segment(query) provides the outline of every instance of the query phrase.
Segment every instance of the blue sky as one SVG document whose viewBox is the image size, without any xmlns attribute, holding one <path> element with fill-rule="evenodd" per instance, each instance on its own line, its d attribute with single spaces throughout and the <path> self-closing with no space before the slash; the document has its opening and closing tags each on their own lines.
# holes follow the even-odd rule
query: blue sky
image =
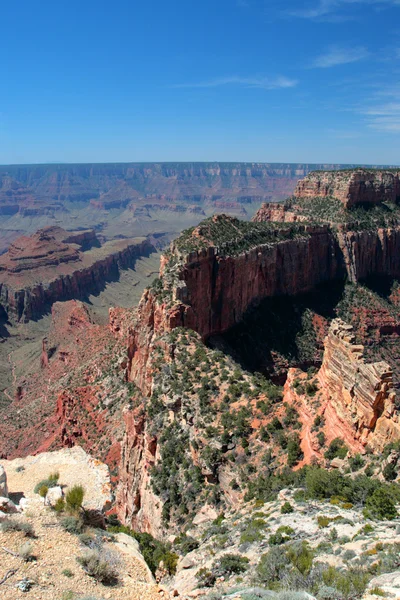
<svg viewBox="0 0 400 600">
<path fill-rule="evenodd" d="M 400 0 L 156 0 L 79 0 L 3 0 L 1 9 L 2 31 L 0 38 L 0 163 L 151 161 L 227 161 L 400 163 Z"/>
</svg>

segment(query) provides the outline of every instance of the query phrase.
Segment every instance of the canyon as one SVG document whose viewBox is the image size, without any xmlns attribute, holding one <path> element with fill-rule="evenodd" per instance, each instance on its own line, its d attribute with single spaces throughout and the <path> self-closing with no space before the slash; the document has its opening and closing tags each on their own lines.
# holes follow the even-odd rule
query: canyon
<svg viewBox="0 0 400 600">
<path fill-rule="evenodd" d="M 363 200 L 350 198 L 351 211 L 339 222 L 338 198 L 295 198 L 283 205 L 263 205 L 250 223 L 227 215 L 212 216 L 186 231 L 163 253 L 159 275 L 145 291 L 137 308 L 110 308 L 108 323 L 99 322 L 92 310 L 76 300 L 52 304 L 52 328 L 43 343 L 37 360 L 14 382 L 14 398 L 7 406 L 7 418 L 0 426 L 0 452 L 7 458 L 79 444 L 109 464 L 116 495 L 116 510 L 121 523 L 160 538 L 168 531 L 176 532 L 200 512 L 204 504 L 219 510 L 238 506 L 261 493 L 261 486 L 269 486 L 273 476 L 288 464 L 296 469 L 316 461 L 330 468 L 327 450 L 337 437 L 345 444 L 350 457 L 359 453 L 368 460 L 367 449 L 380 452 L 399 439 L 398 405 L 400 312 L 396 280 L 400 278 L 398 258 L 399 232 L 397 207 L 386 209 L 386 200 L 373 202 L 379 209 L 363 208 Z M 40 231 L 32 250 L 20 253 L 17 242 L 1 263 L 8 277 L 19 276 L 35 255 L 39 264 L 58 259 L 61 270 L 74 263 L 82 241 L 53 231 L 52 252 L 43 254 Z M 262 337 L 272 366 L 279 364 L 283 387 L 269 377 L 269 369 L 245 368 L 240 350 L 251 317 L 254 322 L 247 332 L 254 353 Z M 271 321 L 278 323 L 279 353 L 263 327 Z M 368 281 L 370 277 L 391 281 L 385 296 Z M 307 345 L 308 360 L 297 358 L 291 346 L 300 342 Z M 296 329 L 282 310 L 287 305 L 296 317 Z M 306 207 L 316 201 L 321 209 L 310 218 Z M 81 233 L 89 246 L 94 234 Z M 287 447 L 297 448 L 289 463 Z M 323 297 L 330 303 L 326 311 L 320 304 Z M 239 466 L 246 464 L 246 476 Z"/>
<path fill-rule="evenodd" d="M 95 229 L 104 241 L 124 237 L 143 236 L 155 233 L 166 235 L 164 245 L 184 229 L 200 222 L 203 218 L 222 211 L 249 220 L 263 201 L 281 201 L 293 193 L 298 179 L 314 169 L 337 169 L 344 165 L 324 165 L 269 163 L 116 163 L 112 164 L 22 165 L 0 166 L 0 254 L 7 250 L 10 242 L 24 234 L 30 234 L 49 225 L 57 225 L 67 230 L 82 229 Z"/>
</svg>

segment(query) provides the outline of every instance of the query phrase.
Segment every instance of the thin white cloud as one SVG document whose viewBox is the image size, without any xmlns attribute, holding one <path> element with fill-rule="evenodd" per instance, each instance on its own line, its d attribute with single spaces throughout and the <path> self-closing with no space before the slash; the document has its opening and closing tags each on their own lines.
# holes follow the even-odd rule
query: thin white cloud
<svg viewBox="0 0 400 600">
<path fill-rule="evenodd" d="M 328 68 L 340 65 L 348 64 L 360 61 L 368 57 L 370 52 L 364 47 L 352 47 L 348 48 L 333 46 L 325 53 L 317 57 L 313 62 L 311 66 L 317 68 Z"/>
<path fill-rule="evenodd" d="M 173 85 L 176 88 L 213 88 L 231 85 L 241 86 L 249 88 L 256 88 L 268 90 L 291 88 L 295 87 L 298 83 L 298 81 L 284 76 L 280 76 L 273 78 L 255 76 L 251 77 L 230 76 L 228 77 L 222 77 L 200 82 L 185 83 Z"/>
<path fill-rule="evenodd" d="M 368 126 L 373 129 L 383 132 L 400 133 L 400 101 L 390 102 L 380 105 L 376 105 L 361 111 L 361 114 L 365 116 Z"/>
<path fill-rule="evenodd" d="M 285 14 L 290 16 L 308 19 L 322 20 L 327 19 L 340 21 L 351 17 L 341 14 L 342 10 L 348 8 L 352 5 L 358 5 L 364 7 L 368 6 L 376 8 L 388 8 L 392 6 L 400 6 L 400 0 L 319 0 L 318 3 L 307 6 L 304 8 L 286 11 Z"/>
</svg>

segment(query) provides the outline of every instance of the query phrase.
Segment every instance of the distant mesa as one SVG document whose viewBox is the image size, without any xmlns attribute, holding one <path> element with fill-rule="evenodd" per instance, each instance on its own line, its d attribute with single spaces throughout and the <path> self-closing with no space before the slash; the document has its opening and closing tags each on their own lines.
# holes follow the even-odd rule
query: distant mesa
<svg viewBox="0 0 400 600">
<path fill-rule="evenodd" d="M 400 171 L 356 169 L 330 172 L 312 172 L 299 182 L 293 195 L 298 198 L 334 198 L 338 200 L 347 208 L 362 205 L 376 205 L 385 202 L 397 203 L 400 199 Z"/>
</svg>

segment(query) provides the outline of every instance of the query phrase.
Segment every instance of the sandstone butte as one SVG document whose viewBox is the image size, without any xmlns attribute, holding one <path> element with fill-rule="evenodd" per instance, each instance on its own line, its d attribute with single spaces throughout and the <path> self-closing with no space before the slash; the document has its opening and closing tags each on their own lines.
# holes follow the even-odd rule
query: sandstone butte
<svg viewBox="0 0 400 600">
<path fill-rule="evenodd" d="M 137 257 L 151 252 L 153 248 L 148 238 L 136 238 L 110 241 L 101 245 L 93 230 L 86 231 L 68 232 L 57 226 L 51 226 L 41 230 L 29 237 L 23 236 L 14 241 L 7 252 L 0 257 L 0 306 L 9 319 L 26 321 L 39 316 L 55 301 L 81 297 L 101 289 L 107 280 L 118 275 L 120 269 L 132 267 Z"/>
<path fill-rule="evenodd" d="M 173 243 L 162 259 L 159 280 L 146 290 L 135 313 L 119 309 L 110 309 L 110 327 L 107 334 L 100 334 L 101 329 L 87 324 L 93 335 L 105 335 L 119 350 L 119 367 L 126 381 L 134 384 L 137 393 L 149 403 L 156 384 L 157 363 L 162 363 L 168 371 L 180 349 L 167 335 L 180 328 L 192 328 L 204 341 L 212 334 L 224 332 L 240 321 L 248 309 L 267 297 L 297 294 L 311 290 L 319 284 L 348 278 L 355 283 L 368 275 L 380 274 L 400 278 L 399 246 L 400 238 L 398 227 L 350 231 L 342 231 L 342 238 L 327 223 L 293 222 L 269 223 L 269 219 L 263 220 L 264 206 L 250 224 L 223 215 L 211 218 L 185 233 Z M 370 363 L 364 359 L 361 346 L 355 344 L 352 332 L 346 324 L 334 320 L 326 338 L 323 364 L 318 374 L 320 409 L 310 405 L 309 399 L 300 397 L 291 385 L 294 377 L 289 373 L 284 399 L 304 405 L 304 411 L 300 410 L 302 445 L 306 461 L 323 455 L 315 446 L 310 426 L 315 415 L 322 411 L 326 420 L 325 431 L 329 440 L 341 436 L 354 452 L 364 451 L 367 444 L 377 450 L 400 435 L 390 366 L 384 363 Z M 109 373 L 110 351 L 102 358 L 104 365 L 94 358 L 95 351 L 83 330 L 77 331 L 86 318 L 72 319 L 72 314 L 67 319 L 72 343 L 68 351 L 70 364 L 85 365 L 84 373 L 75 389 L 58 390 L 57 413 L 48 419 L 48 441 L 42 449 L 53 449 L 62 444 L 71 445 L 84 436 L 85 442 L 96 446 L 96 435 L 106 435 L 120 418 L 121 413 L 113 411 L 113 424 L 108 423 L 107 409 L 98 410 L 100 399 L 112 394 L 112 388 L 106 388 L 107 378 L 98 380 L 102 370 Z M 124 523 L 162 535 L 162 502 L 151 487 L 152 467 L 162 460 L 159 440 L 152 430 L 153 423 L 141 406 L 128 403 L 123 411 L 125 432 L 121 442 L 120 429 L 114 428 L 113 439 L 120 450 L 113 450 L 119 468 L 118 513 Z M 203 443 L 204 434 L 184 411 L 180 412 L 180 399 L 166 392 L 163 396 L 172 421 L 183 422 L 191 437 Z M 44 348 L 42 363 L 50 382 L 52 369 L 65 369 L 63 354 L 57 350 L 50 357 Z M 230 502 L 237 503 L 242 497 L 228 486 L 235 473 L 224 466 L 219 475 L 222 490 Z M 34 393 L 27 380 L 23 397 L 15 399 L 18 412 Z M 200 460 L 198 452 L 192 451 L 192 459 L 210 480 L 216 476 Z M 252 437 L 258 441 L 258 429 L 269 421 L 254 416 Z M 82 423 L 78 407 L 83 404 L 90 418 Z M 30 444 L 38 446 L 32 426 L 29 433 Z M 286 212 L 277 207 L 274 217 L 280 213 L 284 222 Z M 87 353 L 91 353 L 91 362 L 85 362 Z M 51 398 L 51 390 L 48 386 L 45 396 Z M 80 313 L 75 305 L 72 313 Z"/>
<path fill-rule="evenodd" d="M 341 203 L 348 208 L 360 205 L 376 205 L 385 201 L 397 203 L 400 199 L 400 171 L 369 171 L 365 169 L 350 170 L 329 172 L 313 172 L 299 182 L 293 196 L 300 198 L 326 197 L 337 198 Z"/>
</svg>

